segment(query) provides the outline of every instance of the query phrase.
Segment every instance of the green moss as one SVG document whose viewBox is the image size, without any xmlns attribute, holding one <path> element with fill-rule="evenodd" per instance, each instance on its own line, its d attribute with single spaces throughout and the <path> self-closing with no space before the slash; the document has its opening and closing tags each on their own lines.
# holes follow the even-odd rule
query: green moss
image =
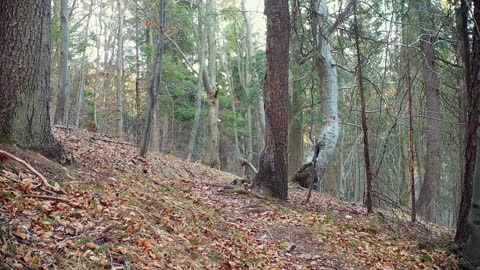
<svg viewBox="0 0 480 270">
<path fill-rule="evenodd" d="M 196 246 L 200 244 L 200 240 L 197 238 L 192 238 L 190 239 L 189 240 L 190 244 Z"/>
<path fill-rule="evenodd" d="M 433 260 L 430 255 L 424 253 L 423 255 L 422 253 L 422 261 L 425 262 L 433 262 Z"/>
<path fill-rule="evenodd" d="M 80 239 L 79 244 L 82 245 L 92 241 L 94 239 L 91 237 L 82 237 L 84 238 Z"/>
<path fill-rule="evenodd" d="M 101 244 L 103 245 L 98 245 L 95 251 L 97 253 L 103 253 L 106 249 L 105 245 Z"/>
<path fill-rule="evenodd" d="M 9 243 L 8 248 L 9 253 L 16 254 L 16 246 L 12 244 L 10 244 Z"/>
</svg>

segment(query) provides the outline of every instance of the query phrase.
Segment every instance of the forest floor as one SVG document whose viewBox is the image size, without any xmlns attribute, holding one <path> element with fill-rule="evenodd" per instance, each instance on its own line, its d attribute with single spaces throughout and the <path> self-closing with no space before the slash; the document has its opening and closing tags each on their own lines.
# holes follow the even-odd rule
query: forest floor
<svg viewBox="0 0 480 270">
<path fill-rule="evenodd" d="M 39 178 L 10 159 L 2 159 L 3 170 L 0 174 L 0 269 L 457 269 L 458 259 L 447 250 L 454 231 L 443 227 L 424 224 L 410 225 L 408 219 L 397 216 L 388 211 L 368 216 L 362 206 L 314 193 L 309 205 L 304 204 L 306 191 L 295 184 L 289 186 L 289 201 L 283 202 L 247 192 L 231 184 L 235 176 L 194 163 L 190 163 L 169 155 L 152 155 L 146 160 L 137 157 L 137 148 L 109 137 L 81 130 L 74 131 L 55 129 L 55 136 L 73 152 L 76 163 L 66 169 L 31 152 L 21 151 L 10 146 L 0 145 L 0 149 L 7 151 L 25 160 L 48 179 L 49 184 L 61 189 L 65 195 L 48 187 Z"/>
</svg>

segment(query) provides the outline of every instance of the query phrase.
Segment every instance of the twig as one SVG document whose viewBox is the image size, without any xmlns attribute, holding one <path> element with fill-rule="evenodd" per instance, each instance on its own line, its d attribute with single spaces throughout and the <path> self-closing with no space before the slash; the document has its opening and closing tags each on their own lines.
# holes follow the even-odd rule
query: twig
<svg viewBox="0 0 480 270">
<path fill-rule="evenodd" d="M 105 142 L 118 144 L 125 145 L 137 146 L 136 144 L 128 142 L 124 142 L 115 140 L 105 139 L 92 136 L 88 138 L 92 140 L 97 140 Z"/>
<path fill-rule="evenodd" d="M 173 43 L 182 56 L 186 64 L 189 66 L 193 73 L 200 77 L 200 75 L 196 69 L 195 71 L 195 69 L 192 65 L 188 59 L 188 58 L 185 54 L 181 49 L 177 43 L 169 36 L 168 37 L 167 33 L 164 33 L 164 35 L 169 41 Z"/>
<path fill-rule="evenodd" d="M 45 200 L 49 200 L 66 203 L 67 204 L 73 207 L 77 208 L 81 208 L 79 205 L 75 204 L 70 201 L 69 200 L 56 197 L 48 196 L 37 195 L 23 194 L 22 196 L 24 197 L 40 199 Z"/>
<path fill-rule="evenodd" d="M 106 238 L 106 234 L 111 230 L 117 226 L 114 224 L 110 224 L 112 225 L 109 225 L 103 229 L 99 236 L 98 236 L 93 240 L 96 242 L 104 242 Z"/>
<path fill-rule="evenodd" d="M 71 131 L 74 131 L 74 128 L 60 125 L 55 125 L 54 127 L 56 128 L 63 129 Z"/>
<path fill-rule="evenodd" d="M 5 151 L 1 150 L 0 151 L 0 155 L 2 155 L 15 161 L 19 163 L 25 167 L 42 180 L 43 184 L 48 188 L 58 193 L 67 194 L 66 192 L 61 189 L 55 187 L 50 185 L 44 176 L 42 175 L 30 165 L 28 163 L 21 159 Z"/>
</svg>

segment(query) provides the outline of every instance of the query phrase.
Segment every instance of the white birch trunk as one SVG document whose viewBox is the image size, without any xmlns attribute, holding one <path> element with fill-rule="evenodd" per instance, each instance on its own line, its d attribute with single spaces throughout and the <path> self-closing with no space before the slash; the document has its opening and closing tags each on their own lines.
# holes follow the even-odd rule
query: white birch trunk
<svg viewBox="0 0 480 270">
<path fill-rule="evenodd" d="M 322 125 L 317 142 L 320 147 L 317 159 L 317 165 L 316 172 L 320 181 L 321 181 L 331 159 L 336 146 L 339 134 L 338 103 L 337 72 L 336 67 L 336 63 L 331 53 L 331 47 L 328 40 L 329 36 L 328 8 L 325 0 L 320 0 L 316 9 L 316 19 L 315 23 L 317 47 L 314 60 L 321 83 L 321 101 Z"/>
</svg>

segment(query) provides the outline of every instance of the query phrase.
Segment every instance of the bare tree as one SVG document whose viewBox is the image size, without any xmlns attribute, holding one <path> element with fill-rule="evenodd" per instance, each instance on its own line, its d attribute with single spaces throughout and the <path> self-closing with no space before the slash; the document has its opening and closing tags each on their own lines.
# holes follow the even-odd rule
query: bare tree
<svg viewBox="0 0 480 270">
<path fill-rule="evenodd" d="M 357 17 L 357 6 L 355 3 L 354 8 L 354 22 L 355 40 L 355 44 L 357 60 L 357 79 L 359 92 L 360 96 L 361 112 L 361 119 L 363 135 L 364 150 L 363 148 L 365 168 L 366 184 L 365 204 L 367 208 L 367 213 L 369 214 L 373 213 L 372 190 L 372 183 L 373 177 L 370 159 L 367 116 L 366 115 L 366 103 L 364 82 L 363 75 L 363 62 L 360 45 L 360 32 L 359 23 Z"/>
<path fill-rule="evenodd" d="M 433 14 L 431 18 L 419 19 L 423 22 L 423 26 L 426 30 L 422 33 L 420 41 L 420 49 L 423 55 L 422 68 L 422 74 L 424 85 L 426 108 L 426 124 L 426 146 L 427 150 L 425 164 L 425 173 L 416 207 L 419 213 L 423 215 L 428 221 L 434 221 L 435 197 L 436 191 L 435 187 L 437 181 L 440 181 L 442 174 L 441 143 L 441 132 L 442 128 L 441 121 L 442 116 L 441 112 L 440 93 L 439 89 L 440 83 L 435 61 L 436 55 L 436 50 L 434 46 L 435 36 Z M 429 11 L 429 13 L 433 13 L 432 3 L 428 0 L 424 0 L 419 6 L 424 11 Z M 422 12 L 422 18 L 424 13 Z"/>
<path fill-rule="evenodd" d="M 219 140 L 218 117 L 218 93 L 220 89 L 217 87 L 216 76 L 217 69 L 216 60 L 216 39 L 215 0 L 207 0 L 207 26 L 208 60 L 208 69 L 204 69 L 201 75 L 203 80 L 203 84 L 207 94 L 208 100 L 208 135 L 207 144 L 205 154 L 201 162 L 211 167 L 217 167 L 219 164 Z"/>
<path fill-rule="evenodd" d="M 159 31 L 157 40 L 156 45 L 156 49 L 155 58 L 152 69 L 152 75 L 149 88 L 149 95 L 150 99 L 143 137 L 140 149 L 140 156 L 144 157 L 148 151 L 151 141 L 155 109 L 157 105 L 157 99 L 159 92 L 159 86 L 161 79 L 163 51 L 164 51 L 164 29 L 166 22 L 166 0 L 161 0 L 159 4 L 160 22 L 158 31 Z"/>
<path fill-rule="evenodd" d="M 322 118 L 322 125 L 318 139 L 317 145 L 319 150 L 316 159 L 316 173 L 320 181 L 321 181 L 331 159 L 338 140 L 339 133 L 338 110 L 338 95 L 337 76 L 336 63 L 332 55 L 329 37 L 334 29 L 328 20 L 328 9 L 326 0 L 311 0 L 312 11 L 311 18 L 311 25 L 314 42 L 314 64 L 321 82 Z"/>
<path fill-rule="evenodd" d="M 291 55 L 291 71 L 294 76 L 295 80 L 291 82 L 291 97 L 289 105 L 289 115 L 288 138 L 288 172 L 289 178 L 293 176 L 298 169 L 302 166 L 304 157 L 303 116 L 303 107 L 302 84 L 298 77 L 302 76 L 302 71 L 300 66 L 302 62 L 301 41 L 300 32 L 303 28 L 299 1 L 293 1 L 291 8 L 292 26 L 295 31 L 292 32 L 290 45 L 292 54 Z"/>
<path fill-rule="evenodd" d="M 66 107 L 67 105 L 67 99 L 69 95 L 68 65 L 69 49 L 69 19 L 68 4 L 68 0 L 61 0 L 61 17 L 60 15 L 61 23 L 61 56 L 60 79 L 59 77 L 60 84 L 56 107 L 55 118 L 55 123 L 64 125 L 68 124 L 68 111 Z"/>
<path fill-rule="evenodd" d="M 123 37 L 125 10 L 123 7 L 124 4 L 122 0 L 117 0 L 118 6 L 118 17 L 119 21 L 118 30 L 118 42 L 117 65 L 117 83 L 116 87 L 117 105 L 117 135 L 122 138 L 123 132 L 123 124 L 124 120 L 123 115 L 123 89 L 124 85 L 123 80 L 123 66 L 124 62 L 123 49 L 124 44 Z"/>
<path fill-rule="evenodd" d="M 289 12 L 287 0 L 265 0 L 265 12 L 267 19 L 266 68 L 267 72 L 264 93 L 266 120 L 266 145 L 260 157 L 259 168 L 255 183 L 258 189 L 272 196 L 282 199 L 286 199 L 288 195 L 287 141 L 288 133 L 287 129 L 288 121 L 288 74 L 289 52 Z"/>
<path fill-rule="evenodd" d="M 80 116 L 83 100 L 85 83 L 86 79 L 86 69 L 87 55 L 86 53 L 88 45 L 89 33 L 89 29 L 92 12 L 95 1 L 93 0 L 90 3 L 88 12 L 86 25 L 84 30 L 84 34 L 83 41 L 85 47 L 82 53 L 81 62 L 81 74 L 79 87 L 78 92 L 76 112 L 75 119 L 75 127 L 78 128 L 80 121 Z"/>
<path fill-rule="evenodd" d="M 199 74 L 197 79 L 196 100 L 196 108 L 192 128 L 188 145 L 187 150 L 187 160 L 192 161 L 194 150 L 195 142 L 197 138 L 198 129 L 199 127 L 202 108 L 202 94 L 204 86 L 203 85 L 202 75 L 205 69 L 205 55 L 206 39 L 205 22 L 204 24 L 205 16 L 205 9 L 203 0 L 198 0 L 198 8 L 197 41 L 197 49 L 199 69 Z"/>
<path fill-rule="evenodd" d="M 461 41 L 460 49 L 462 56 L 462 60 L 465 71 L 465 83 L 467 103 L 467 133 L 465 147 L 465 164 L 462 187 L 462 193 L 456 232 L 455 240 L 460 243 L 466 241 L 468 234 L 467 218 L 470 210 L 473 186 L 473 176 L 475 168 L 476 152 L 477 142 L 475 137 L 475 133 L 479 125 L 479 106 L 480 82 L 477 78 L 480 68 L 479 64 L 480 59 L 473 59 L 475 55 L 480 55 L 480 43 L 476 42 L 472 52 L 470 48 L 472 45 L 472 40 L 479 39 L 478 33 L 479 29 L 476 23 L 472 32 L 474 35 L 470 40 L 468 28 L 468 17 L 470 1 L 466 0 L 461 0 L 459 36 Z M 477 22 L 480 18 L 480 7 L 475 5 L 474 17 Z"/>
</svg>

